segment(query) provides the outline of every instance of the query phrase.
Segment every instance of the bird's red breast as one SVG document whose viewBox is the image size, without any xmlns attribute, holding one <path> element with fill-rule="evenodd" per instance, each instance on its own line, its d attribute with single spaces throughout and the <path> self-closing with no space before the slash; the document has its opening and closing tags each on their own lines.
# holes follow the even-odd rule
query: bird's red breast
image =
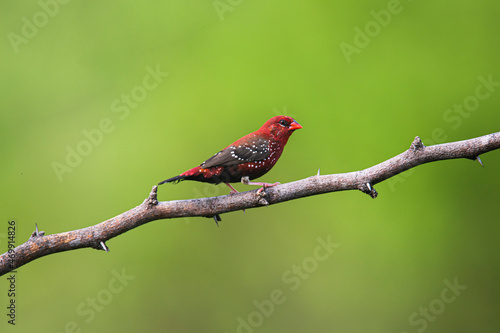
<svg viewBox="0 0 500 333">
<path fill-rule="evenodd" d="M 249 179 L 259 178 L 269 171 L 274 166 L 281 155 L 286 144 L 291 134 L 296 130 L 303 127 L 292 118 L 287 116 L 277 116 L 268 120 L 260 129 L 245 136 L 234 142 L 205 161 L 198 166 L 187 171 L 178 176 L 168 179 L 160 183 L 184 180 L 193 180 L 212 183 L 218 183 L 222 182 L 229 183 L 241 181 L 241 177 L 249 177 Z"/>
</svg>

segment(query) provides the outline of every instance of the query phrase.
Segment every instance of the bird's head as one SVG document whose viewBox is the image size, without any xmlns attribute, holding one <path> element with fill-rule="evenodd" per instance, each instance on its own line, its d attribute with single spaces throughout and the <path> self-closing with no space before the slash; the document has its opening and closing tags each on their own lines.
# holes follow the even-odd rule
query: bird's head
<svg viewBox="0 0 500 333">
<path fill-rule="evenodd" d="M 270 136 L 277 141 L 281 141 L 283 140 L 286 142 L 292 133 L 296 130 L 302 128 L 302 126 L 292 118 L 287 116 L 275 116 L 267 121 L 261 128 L 259 131 L 264 133 Z"/>
</svg>

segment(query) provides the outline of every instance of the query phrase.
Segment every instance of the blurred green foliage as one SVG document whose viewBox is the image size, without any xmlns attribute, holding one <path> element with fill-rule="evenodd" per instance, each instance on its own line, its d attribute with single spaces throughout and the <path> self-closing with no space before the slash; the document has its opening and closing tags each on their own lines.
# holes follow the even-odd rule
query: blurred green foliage
<svg viewBox="0 0 500 333">
<path fill-rule="evenodd" d="M 326 1 L 147 1 L 95 2 L 43 0 L 1 3 L 0 106 L 1 205 L 0 244 L 3 253 L 7 247 L 7 220 L 17 220 L 17 243 L 25 242 L 37 224 L 49 234 L 91 226 L 140 204 L 155 183 L 194 166 L 239 137 L 260 127 L 268 118 L 278 114 L 292 115 L 305 128 L 293 134 L 278 165 L 261 180 L 287 182 L 314 175 L 319 167 L 324 175 L 364 169 L 406 150 L 417 134 L 428 144 L 460 140 L 499 131 L 500 114 L 500 47 L 498 42 L 500 7 L 499 2 L 395 1 L 330 2 Z M 376 186 L 380 196 L 375 200 L 354 191 L 316 196 L 274 206 L 226 214 L 219 228 L 209 219 L 196 218 L 155 221 L 109 241 L 110 254 L 87 249 L 48 256 L 20 268 L 17 274 L 17 326 L 24 332 L 160 331 L 184 332 L 497 332 L 500 321 L 499 180 L 500 151 L 482 155 L 485 167 L 465 159 L 426 164 Z M 227 187 L 185 182 L 159 187 L 160 201 L 227 194 Z M 7 327 L 8 284 L 3 276 L 0 286 L 2 327 Z M 318 237 L 338 245 L 332 253 L 319 249 Z M 447 285 L 457 282 L 468 287 L 454 293 Z M 480 80 L 493 80 L 490 91 Z"/>
</svg>

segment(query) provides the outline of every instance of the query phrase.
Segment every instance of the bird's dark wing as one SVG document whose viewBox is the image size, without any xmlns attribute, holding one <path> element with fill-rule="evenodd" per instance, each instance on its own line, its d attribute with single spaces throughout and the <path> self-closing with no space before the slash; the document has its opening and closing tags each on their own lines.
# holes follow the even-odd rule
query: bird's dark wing
<svg viewBox="0 0 500 333">
<path fill-rule="evenodd" d="M 255 138 L 246 142 L 237 141 L 230 146 L 219 152 L 201 164 L 200 167 L 207 168 L 221 166 L 228 166 L 245 163 L 262 160 L 266 159 L 270 154 L 269 147 L 269 141 L 262 138 Z"/>
</svg>

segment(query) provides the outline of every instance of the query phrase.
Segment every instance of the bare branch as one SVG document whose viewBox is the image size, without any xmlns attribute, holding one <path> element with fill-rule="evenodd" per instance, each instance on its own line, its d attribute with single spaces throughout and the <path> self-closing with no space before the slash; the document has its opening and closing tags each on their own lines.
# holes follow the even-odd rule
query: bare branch
<svg viewBox="0 0 500 333">
<path fill-rule="evenodd" d="M 267 188 L 259 194 L 257 189 L 235 194 L 198 199 L 158 202 L 157 197 L 157 185 L 153 186 L 150 196 L 140 205 L 111 219 L 86 228 L 46 236 L 43 231 L 38 232 L 38 227 L 27 242 L 0 256 L 0 276 L 39 258 L 54 253 L 84 248 L 92 248 L 109 252 L 106 241 L 139 226 L 154 220 L 197 216 L 214 218 L 217 224 L 221 219 L 219 214 L 269 205 L 323 193 L 348 190 L 359 190 L 375 198 L 379 195 L 373 186 L 406 170 L 425 163 L 441 160 L 464 158 L 481 161 L 479 155 L 500 148 L 500 132 L 498 132 L 473 139 L 425 147 L 419 137 L 415 138 L 408 150 L 388 160 L 364 170 L 341 174 L 321 175 L 318 169 L 318 174 L 298 181 Z"/>
</svg>

